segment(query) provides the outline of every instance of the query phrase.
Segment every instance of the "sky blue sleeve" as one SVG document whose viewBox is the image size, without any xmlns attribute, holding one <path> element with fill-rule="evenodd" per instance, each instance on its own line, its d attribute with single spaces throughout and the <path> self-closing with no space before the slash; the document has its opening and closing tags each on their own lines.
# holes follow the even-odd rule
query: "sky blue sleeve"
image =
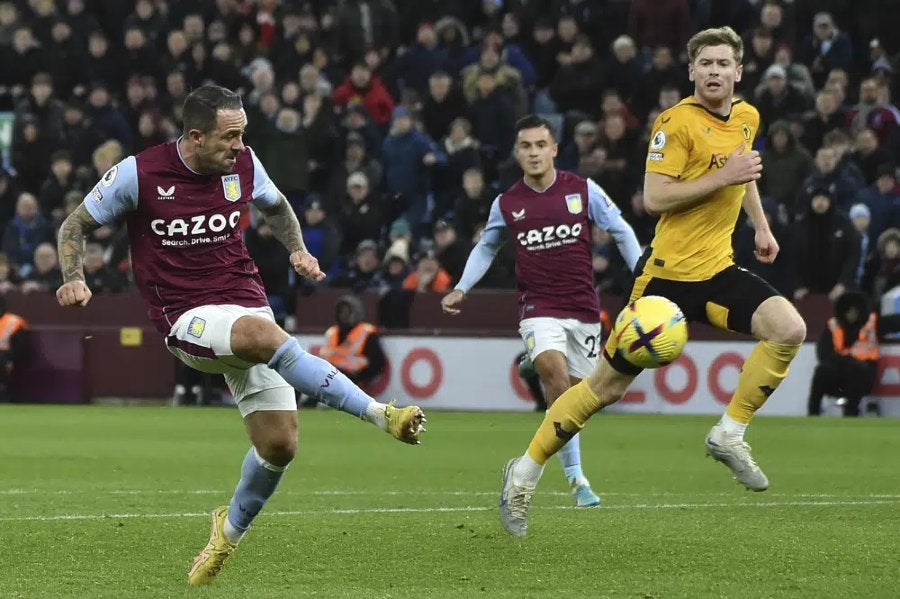
<svg viewBox="0 0 900 599">
<path fill-rule="evenodd" d="M 587 180 L 588 192 L 589 216 L 594 223 L 611 234 L 615 240 L 620 253 L 631 271 L 633 270 L 642 253 L 641 247 L 631 226 L 622 218 L 620 210 L 604 190 L 596 183 L 590 179 Z"/>
<path fill-rule="evenodd" d="M 462 276 L 455 288 L 467 293 L 475 286 L 488 270 L 495 256 L 502 244 L 502 231 L 507 228 L 499 204 L 499 195 L 492 204 L 488 220 L 480 239 L 468 257 Z"/>
<path fill-rule="evenodd" d="M 85 197 L 83 202 L 87 210 L 96 221 L 102 225 L 111 225 L 121 220 L 126 213 L 136 210 L 138 205 L 138 184 L 136 160 L 133 156 L 129 156 L 108 170 L 94 187 Z"/>
<path fill-rule="evenodd" d="M 254 169 L 253 192 L 253 204 L 259 208 L 265 208 L 274 205 L 277 201 L 279 196 L 279 192 L 277 188 L 253 150 L 248 147 L 253 161 Z M 300 165 L 300 168 L 306 168 L 306 165 Z"/>
</svg>

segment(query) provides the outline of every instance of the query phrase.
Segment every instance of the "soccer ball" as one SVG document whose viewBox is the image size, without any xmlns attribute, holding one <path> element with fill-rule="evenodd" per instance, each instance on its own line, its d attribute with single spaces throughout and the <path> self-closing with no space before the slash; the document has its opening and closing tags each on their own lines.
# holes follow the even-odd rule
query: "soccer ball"
<svg viewBox="0 0 900 599">
<path fill-rule="evenodd" d="M 628 304 L 618 315 L 612 333 L 612 337 L 616 344 L 616 352 L 620 353 L 628 362 L 640 368 L 656 368 L 669 364 L 678 358 L 688 338 L 686 320 L 681 310 L 675 303 L 664 297 L 658 296 L 643 296 Z"/>
</svg>

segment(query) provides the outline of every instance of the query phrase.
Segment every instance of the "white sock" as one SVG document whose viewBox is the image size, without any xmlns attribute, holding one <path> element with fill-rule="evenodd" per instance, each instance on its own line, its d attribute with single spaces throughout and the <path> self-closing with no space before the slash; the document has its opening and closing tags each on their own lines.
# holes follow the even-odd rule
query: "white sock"
<svg viewBox="0 0 900 599">
<path fill-rule="evenodd" d="M 247 531 L 238 529 L 231 524 L 231 523 L 226 516 L 223 528 L 226 539 L 231 543 L 235 545 L 239 542 Z"/>
<path fill-rule="evenodd" d="M 374 400 L 368 403 L 364 416 L 364 419 L 381 429 L 384 429 L 386 425 L 385 412 L 385 405 Z"/>
<path fill-rule="evenodd" d="M 728 438 L 735 438 L 742 440 L 748 425 L 743 423 L 738 422 L 732 418 L 726 413 L 721 418 L 717 425 L 721 428 L 724 436 Z"/>
<path fill-rule="evenodd" d="M 543 472 L 544 466 L 533 460 L 526 452 L 517 462 L 514 467 L 512 474 L 513 483 L 518 486 L 535 487 L 537 484 Z"/>
</svg>

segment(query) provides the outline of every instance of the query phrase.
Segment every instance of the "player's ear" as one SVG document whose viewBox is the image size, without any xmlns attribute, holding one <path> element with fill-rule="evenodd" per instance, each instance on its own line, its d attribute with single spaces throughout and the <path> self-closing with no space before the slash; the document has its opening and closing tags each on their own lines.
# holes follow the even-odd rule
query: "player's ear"
<svg viewBox="0 0 900 599">
<path fill-rule="evenodd" d="M 199 146 L 202 146 L 204 136 L 202 132 L 198 129 L 190 129 L 187 136 L 189 140 L 193 142 Z"/>
<path fill-rule="evenodd" d="M 742 77 L 743 67 L 743 65 L 739 64 L 738 64 L 736 68 L 736 71 L 735 82 L 740 82 Z"/>
<path fill-rule="evenodd" d="M 688 64 L 689 77 L 689 81 L 693 82 L 694 80 L 694 69 L 692 64 Z"/>
</svg>

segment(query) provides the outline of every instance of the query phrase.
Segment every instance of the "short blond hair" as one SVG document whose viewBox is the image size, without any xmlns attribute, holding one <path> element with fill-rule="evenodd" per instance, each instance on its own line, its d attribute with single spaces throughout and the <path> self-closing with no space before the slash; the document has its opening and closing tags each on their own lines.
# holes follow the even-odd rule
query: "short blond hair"
<svg viewBox="0 0 900 599">
<path fill-rule="evenodd" d="M 687 46 L 687 50 L 690 63 L 693 63 L 703 48 L 710 46 L 726 45 L 732 48 L 735 60 L 737 64 L 741 64 L 743 56 L 743 42 L 740 36 L 730 27 L 725 26 L 723 27 L 706 29 L 699 32 L 689 39 Z"/>
</svg>

